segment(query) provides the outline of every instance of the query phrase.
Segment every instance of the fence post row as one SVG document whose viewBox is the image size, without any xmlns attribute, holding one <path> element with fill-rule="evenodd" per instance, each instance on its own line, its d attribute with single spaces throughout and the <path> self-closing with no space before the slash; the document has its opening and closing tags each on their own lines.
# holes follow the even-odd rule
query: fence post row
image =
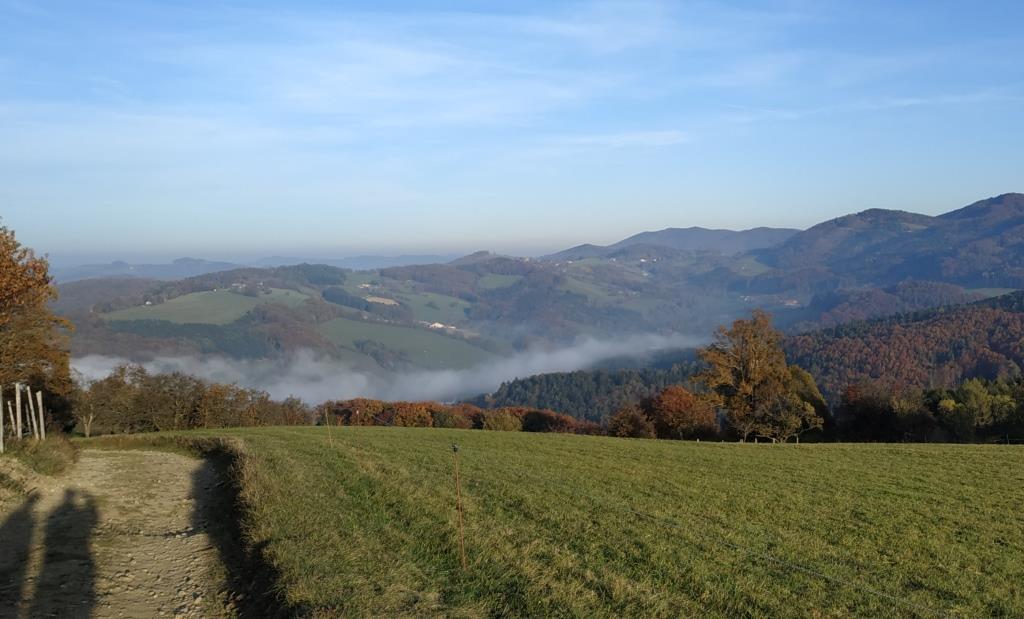
<svg viewBox="0 0 1024 619">
<path fill-rule="evenodd" d="M 22 440 L 26 431 L 39 440 L 46 440 L 46 422 L 42 390 L 33 391 L 29 385 L 18 382 L 14 382 L 14 400 L 4 398 L 2 385 L 0 385 L 0 453 L 5 453 L 5 440 L 8 433 L 15 440 Z M 23 390 L 27 395 L 26 407 L 22 405 L 22 394 Z M 3 415 L 6 409 L 6 423 Z"/>
</svg>

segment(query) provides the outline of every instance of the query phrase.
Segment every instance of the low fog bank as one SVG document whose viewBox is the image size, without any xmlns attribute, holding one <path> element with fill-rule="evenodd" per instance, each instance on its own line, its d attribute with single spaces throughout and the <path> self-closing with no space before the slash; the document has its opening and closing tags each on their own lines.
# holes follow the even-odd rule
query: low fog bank
<svg viewBox="0 0 1024 619">
<path fill-rule="evenodd" d="M 536 374 L 580 370 L 605 360 L 618 357 L 638 357 L 664 350 L 691 347 L 703 343 L 699 339 L 681 335 L 641 335 L 615 340 L 585 339 L 571 346 L 557 349 L 528 351 L 466 369 L 456 370 L 423 370 L 394 373 L 373 373 L 355 369 L 343 362 L 302 352 L 287 360 L 271 361 L 236 360 L 219 357 L 166 357 L 140 363 L 149 371 L 155 373 L 183 372 L 211 381 L 237 384 L 266 391 L 278 399 L 294 395 L 309 403 L 317 404 L 327 400 L 365 397 L 389 400 L 451 400 L 494 391 L 503 382 Z M 127 359 L 112 356 L 90 355 L 72 360 L 73 368 L 90 380 L 102 378 Z"/>
</svg>

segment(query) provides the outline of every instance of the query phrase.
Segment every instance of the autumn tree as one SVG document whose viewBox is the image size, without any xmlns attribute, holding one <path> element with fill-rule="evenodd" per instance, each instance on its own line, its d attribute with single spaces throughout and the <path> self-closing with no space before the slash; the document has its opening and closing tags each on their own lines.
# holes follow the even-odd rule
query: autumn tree
<svg viewBox="0 0 1024 619">
<path fill-rule="evenodd" d="M 49 308 L 49 302 L 56 298 L 56 288 L 52 283 L 48 270 L 48 262 L 18 242 L 13 231 L 5 227 L 0 227 L 0 385 L 8 385 L 15 382 L 27 382 L 53 396 L 65 399 L 70 397 L 73 387 L 70 375 L 66 333 L 70 328 L 70 323 L 55 316 Z M 52 413 L 55 398 L 51 397 L 47 410 Z"/>
<path fill-rule="evenodd" d="M 504 409 L 497 409 L 490 411 L 485 411 L 482 422 L 482 429 L 486 430 L 505 431 L 522 431 L 522 421 L 520 417 L 510 410 Z"/>
<path fill-rule="evenodd" d="M 424 403 L 416 402 L 393 402 L 389 407 L 392 419 L 392 425 L 404 427 L 431 427 L 432 423 L 432 417 L 430 412 Z"/>
<path fill-rule="evenodd" d="M 786 362 L 785 354 L 781 346 L 782 334 L 772 326 L 770 316 L 758 308 L 748 320 L 736 320 L 730 328 L 719 327 L 712 344 L 699 350 L 699 356 L 707 367 L 697 377 L 717 398 L 726 411 L 727 420 L 745 442 L 751 435 L 759 435 L 776 440 L 788 439 L 805 427 L 820 427 L 820 417 L 813 409 L 813 404 L 805 402 L 800 396 L 794 376 Z M 803 403 L 810 404 L 810 412 L 804 407 Z"/>
<path fill-rule="evenodd" d="M 711 399 L 697 395 L 683 387 L 677 385 L 668 387 L 652 398 L 646 401 L 643 406 L 644 411 L 652 422 L 659 438 L 677 439 L 712 438 L 718 433 L 718 424 L 714 403 Z"/>
<path fill-rule="evenodd" d="M 613 436 L 633 438 L 652 438 L 656 437 L 654 425 L 641 408 L 634 404 L 627 404 L 619 409 L 608 421 L 608 433 Z"/>
</svg>

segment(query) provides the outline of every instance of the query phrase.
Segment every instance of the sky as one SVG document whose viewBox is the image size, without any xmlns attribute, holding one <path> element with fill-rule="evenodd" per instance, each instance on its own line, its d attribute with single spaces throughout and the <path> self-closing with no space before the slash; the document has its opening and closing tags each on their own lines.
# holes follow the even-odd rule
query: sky
<svg viewBox="0 0 1024 619">
<path fill-rule="evenodd" d="M 741 229 L 759 226 L 807 227 L 830 217 L 875 207 L 938 214 L 999 193 L 1024 190 L 1024 2 L 901 1 L 669 2 L 386 2 L 39 2 L 0 0 L 0 215 L 21 241 L 55 257 L 198 256 L 213 258 L 280 255 L 327 256 L 492 250 L 529 256 L 585 242 L 609 243 L 643 230 L 695 226 Z"/>
</svg>

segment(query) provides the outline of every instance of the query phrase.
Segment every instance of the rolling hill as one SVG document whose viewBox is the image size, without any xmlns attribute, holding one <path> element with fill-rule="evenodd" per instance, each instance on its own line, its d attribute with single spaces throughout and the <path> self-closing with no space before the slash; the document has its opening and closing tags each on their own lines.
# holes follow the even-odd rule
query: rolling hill
<svg viewBox="0 0 1024 619">
<path fill-rule="evenodd" d="M 671 249 L 689 252 L 709 252 L 727 255 L 742 253 L 756 249 L 776 246 L 800 231 L 793 229 L 763 227 L 739 231 L 693 227 L 688 228 L 668 228 L 658 231 L 642 232 L 607 246 L 587 244 L 568 249 L 545 257 L 549 260 L 576 260 L 609 256 L 618 251 L 634 246 L 641 245 Z"/>
<path fill-rule="evenodd" d="M 168 281 L 133 279 L 92 279 L 62 284 L 56 307 L 79 325 L 71 345 L 75 354 L 115 354 L 136 358 L 162 354 L 221 354 L 242 358 L 282 357 L 302 349 L 380 369 L 459 367 L 512 352 L 571 345 L 582 337 L 614 339 L 636 334 L 686 334 L 703 339 L 719 325 L 761 307 L 775 314 L 779 325 L 801 331 L 892 314 L 962 303 L 1013 290 L 1024 281 L 1024 208 L 1022 194 L 1006 194 L 936 217 L 890 210 L 870 210 L 828 221 L 801 232 L 761 229 L 738 232 L 680 229 L 640 234 L 605 248 L 589 246 L 574 259 L 529 259 L 479 252 L 445 263 L 406 265 L 359 271 L 309 264 L 269 268 L 239 268 Z M 724 251 L 741 247 L 725 243 L 769 244 L 778 244 L 728 256 Z M 701 242 L 717 243 L 718 251 L 691 251 Z"/>
<path fill-rule="evenodd" d="M 795 235 L 778 246 L 754 251 L 757 258 L 778 272 L 808 274 L 807 283 L 813 285 L 831 279 L 849 284 L 874 285 L 893 284 L 909 278 L 947 282 L 978 288 L 1001 287 L 1024 287 L 1024 194 L 1010 193 L 980 201 L 960 209 L 935 217 L 899 211 L 874 209 L 824 222 Z"/>
</svg>

